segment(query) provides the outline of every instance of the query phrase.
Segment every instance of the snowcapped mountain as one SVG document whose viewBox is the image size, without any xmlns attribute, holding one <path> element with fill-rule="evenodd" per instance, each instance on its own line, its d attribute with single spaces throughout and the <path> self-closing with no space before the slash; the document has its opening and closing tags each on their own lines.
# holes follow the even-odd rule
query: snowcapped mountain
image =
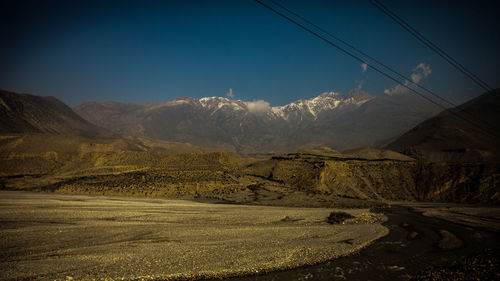
<svg viewBox="0 0 500 281">
<path fill-rule="evenodd" d="M 208 110 L 210 110 L 214 112 L 219 110 L 223 108 L 230 110 L 238 111 L 243 110 L 248 110 L 247 106 L 246 105 L 243 101 L 237 100 L 231 100 L 227 98 L 219 97 L 206 97 L 199 99 L 199 101 L 202 107 Z"/>
<path fill-rule="evenodd" d="M 339 149 L 371 144 L 377 141 L 384 140 L 402 133 L 419 122 L 437 113 L 426 105 L 419 104 L 414 111 L 415 101 L 406 97 L 384 95 L 374 96 L 360 90 L 353 90 L 347 94 L 332 92 L 326 92 L 310 99 L 302 99 L 286 105 L 272 107 L 265 101 L 246 101 L 229 99 L 224 97 L 207 97 L 196 99 L 189 97 L 181 97 L 167 102 L 132 104 L 90 102 L 82 104 L 74 109 L 83 118 L 93 123 L 124 135 L 143 136 L 171 141 L 188 142 L 196 145 L 214 147 L 241 152 L 284 152 L 307 146 L 326 145 Z M 408 118 L 404 117 L 410 107 L 412 113 Z M 395 115 L 399 120 L 391 120 Z"/>
<path fill-rule="evenodd" d="M 345 111 L 356 108 L 373 98 L 374 97 L 363 91 L 364 94 L 358 95 L 351 94 L 352 92 L 346 95 L 334 92 L 325 92 L 318 96 L 310 99 L 297 101 L 284 106 L 277 107 L 273 107 L 272 111 L 275 115 L 287 120 L 294 120 L 292 121 L 317 119 L 326 112 L 330 113 L 333 112 Z"/>
<path fill-rule="evenodd" d="M 209 111 L 211 116 L 220 111 L 228 112 L 229 111 L 245 113 L 263 113 L 269 118 L 288 120 L 298 119 L 303 120 L 317 119 L 325 112 L 340 111 L 358 107 L 374 97 L 365 92 L 357 90 L 355 95 L 353 91 L 346 95 L 334 92 L 326 92 L 316 97 L 305 100 L 302 99 L 286 105 L 270 107 L 264 101 L 250 102 L 238 100 L 233 100 L 222 97 L 205 97 L 197 100 L 187 97 L 182 97 L 175 100 L 164 103 L 167 106 L 173 106 L 190 103 L 199 104 L 203 110 Z M 259 110 L 254 110 L 252 107 L 259 102 L 264 106 Z"/>
</svg>

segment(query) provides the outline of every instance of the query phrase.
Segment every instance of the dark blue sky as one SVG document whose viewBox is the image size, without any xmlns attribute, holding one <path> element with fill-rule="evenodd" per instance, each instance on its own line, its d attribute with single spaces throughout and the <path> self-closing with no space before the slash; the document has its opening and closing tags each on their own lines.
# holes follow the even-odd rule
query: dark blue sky
<svg viewBox="0 0 500 281">
<path fill-rule="evenodd" d="M 359 63 L 250 0 L 227 1 L 41 1 L 3 0 L 0 5 L 0 35 L 2 39 L 0 46 L 0 89 L 54 96 L 74 107 L 83 101 L 160 102 L 186 95 L 194 97 L 223 96 L 232 88 L 236 99 L 251 100 L 263 99 L 274 105 L 282 105 L 301 98 L 310 98 L 324 91 L 346 92 L 361 85 L 363 89 L 373 94 L 377 94 L 395 86 L 393 82 L 369 69 L 364 73 Z M 365 0 L 355 1 L 284 1 L 280 2 L 333 33 L 409 76 L 417 64 L 424 63 L 432 69 L 432 74 L 422 81 L 424 85 L 456 102 L 462 102 L 484 91 L 416 40 Z M 500 33 L 497 18 L 500 10 L 494 7 L 494 1 L 381 1 L 416 28 L 495 88 L 500 87 L 499 68 Z"/>
</svg>

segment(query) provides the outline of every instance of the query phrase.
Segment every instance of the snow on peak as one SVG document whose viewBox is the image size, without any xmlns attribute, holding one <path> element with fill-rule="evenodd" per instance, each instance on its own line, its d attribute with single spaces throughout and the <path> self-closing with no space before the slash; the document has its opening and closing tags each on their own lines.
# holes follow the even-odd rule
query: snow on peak
<svg viewBox="0 0 500 281">
<path fill-rule="evenodd" d="M 239 110 L 245 110 L 244 106 L 245 107 L 243 102 L 239 100 L 231 100 L 227 98 L 223 97 L 204 97 L 199 99 L 199 101 L 202 107 L 214 111 L 211 113 L 214 113 L 219 110 L 223 108 L 231 109 L 236 111 Z"/>
<path fill-rule="evenodd" d="M 326 111 L 340 110 L 346 108 L 358 107 L 374 97 L 363 91 L 358 90 L 354 90 L 347 94 L 343 94 L 336 92 L 325 92 L 311 99 L 301 99 L 283 106 L 277 106 L 271 107 L 267 101 L 259 100 L 250 102 L 246 101 L 236 100 L 229 99 L 225 97 L 204 97 L 199 99 L 201 106 L 206 109 L 212 111 L 212 114 L 222 109 L 226 110 L 241 111 L 247 111 L 251 113 L 266 113 L 269 117 L 288 120 L 292 116 L 300 118 L 317 119 L 320 114 Z"/>
<path fill-rule="evenodd" d="M 342 94 L 335 92 L 331 91 L 333 92 L 325 92 L 321 94 L 317 97 L 315 98 L 321 98 L 319 97 L 326 98 L 342 98 Z"/>
<path fill-rule="evenodd" d="M 347 95 L 335 92 L 324 92 L 318 96 L 310 99 L 301 99 L 287 105 L 278 107 L 273 107 L 272 111 L 275 115 L 288 120 L 290 116 L 309 116 L 316 120 L 320 114 L 326 111 L 340 110 L 349 105 L 357 107 L 374 97 L 365 92 L 355 94 L 351 93 Z"/>
</svg>

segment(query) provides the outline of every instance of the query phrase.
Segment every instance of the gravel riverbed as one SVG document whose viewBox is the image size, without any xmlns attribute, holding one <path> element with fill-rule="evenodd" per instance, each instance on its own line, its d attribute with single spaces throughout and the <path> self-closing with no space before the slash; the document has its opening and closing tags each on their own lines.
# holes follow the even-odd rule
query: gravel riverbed
<svg viewBox="0 0 500 281">
<path fill-rule="evenodd" d="M 79 280 L 105 279 L 122 280 L 153 279 L 216 278 L 261 273 L 320 263 L 355 252 L 388 233 L 388 229 L 381 224 L 385 216 L 370 212 L 366 209 L 340 210 L 350 213 L 355 218 L 336 225 L 328 224 L 327 218 L 333 209 L 321 208 L 300 208 L 215 204 L 147 198 L 107 197 L 9 191 L 0 191 L 0 280 L 27 279 L 54 280 L 74 279 Z"/>
</svg>

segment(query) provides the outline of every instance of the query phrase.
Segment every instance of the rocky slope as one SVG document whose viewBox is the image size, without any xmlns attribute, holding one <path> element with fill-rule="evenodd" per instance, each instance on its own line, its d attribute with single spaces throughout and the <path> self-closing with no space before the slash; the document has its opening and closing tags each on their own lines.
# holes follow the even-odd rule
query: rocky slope
<svg viewBox="0 0 500 281">
<path fill-rule="evenodd" d="M 484 94 L 456 108 L 443 112 L 437 116 L 427 120 L 421 123 L 409 131 L 387 146 L 387 148 L 407 154 L 414 157 L 421 158 L 431 161 L 476 162 L 481 161 L 498 161 L 500 154 L 500 123 L 496 122 L 500 119 L 500 89 Z"/>
<path fill-rule="evenodd" d="M 471 163 L 467 164 L 433 163 L 420 162 L 391 151 L 380 151 L 376 153 L 387 157 L 375 157 L 374 149 L 359 151 L 355 154 L 339 153 L 326 148 L 321 149 L 309 150 L 257 162 L 248 166 L 246 173 L 271 181 L 276 182 L 300 191 L 345 198 L 350 198 L 368 200 L 395 200 L 457 202 L 500 202 L 500 168 L 498 164 Z"/>
<path fill-rule="evenodd" d="M 17 135 L 0 137 L 0 188 L 28 190 L 39 190 L 78 193 L 135 195 L 148 196 L 165 196 L 173 198 L 192 198 L 200 193 L 207 197 L 212 197 L 219 193 L 231 193 L 233 187 L 239 187 L 235 178 L 238 168 L 237 164 L 226 152 L 217 152 L 185 144 L 164 142 L 142 139 L 126 139 L 122 138 L 97 140 L 74 136 L 46 135 L 38 134 L 34 135 Z"/>
<path fill-rule="evenodd" d="M 92 102 L 83 104 L 73 109 L 82 117 L 95 124 L 125 135 L 136 136 L 145 136 L 169 141 L 186 142 L 201 146 L 218 148 L 245 153 L 277 153 L 295 151 L 300 148 L 314 147 L 322 145 L 343 149 L 370 145 L 402 133 L 419 122 L 437 113 L 439 109 L 414 96 L 403 94 L 392 95 L 384 94 L 373 96 L 359 90 L 354 90 L 347 94 L 327 92 L 309 100 L 300 100 L 284 106 L 271 107 L 264 101 L 248 102 L 217 97 L 195 99 L 188 97 L 182 97 L 165 103 L 145 103 L 139 104 L 103 103 Z"/>
<path fill-rule="evenodd" d="M 106 130 L 96 126 L 83 119 L 65 104 L 53 97 L 44 97 L 26 94 L 19 94 L 0 90 L 0 134 L 13 133 L 44 133 L 64 135 L 74 135 L 92 137 L 108 137 L 113 135 Z"/>
</svg>

